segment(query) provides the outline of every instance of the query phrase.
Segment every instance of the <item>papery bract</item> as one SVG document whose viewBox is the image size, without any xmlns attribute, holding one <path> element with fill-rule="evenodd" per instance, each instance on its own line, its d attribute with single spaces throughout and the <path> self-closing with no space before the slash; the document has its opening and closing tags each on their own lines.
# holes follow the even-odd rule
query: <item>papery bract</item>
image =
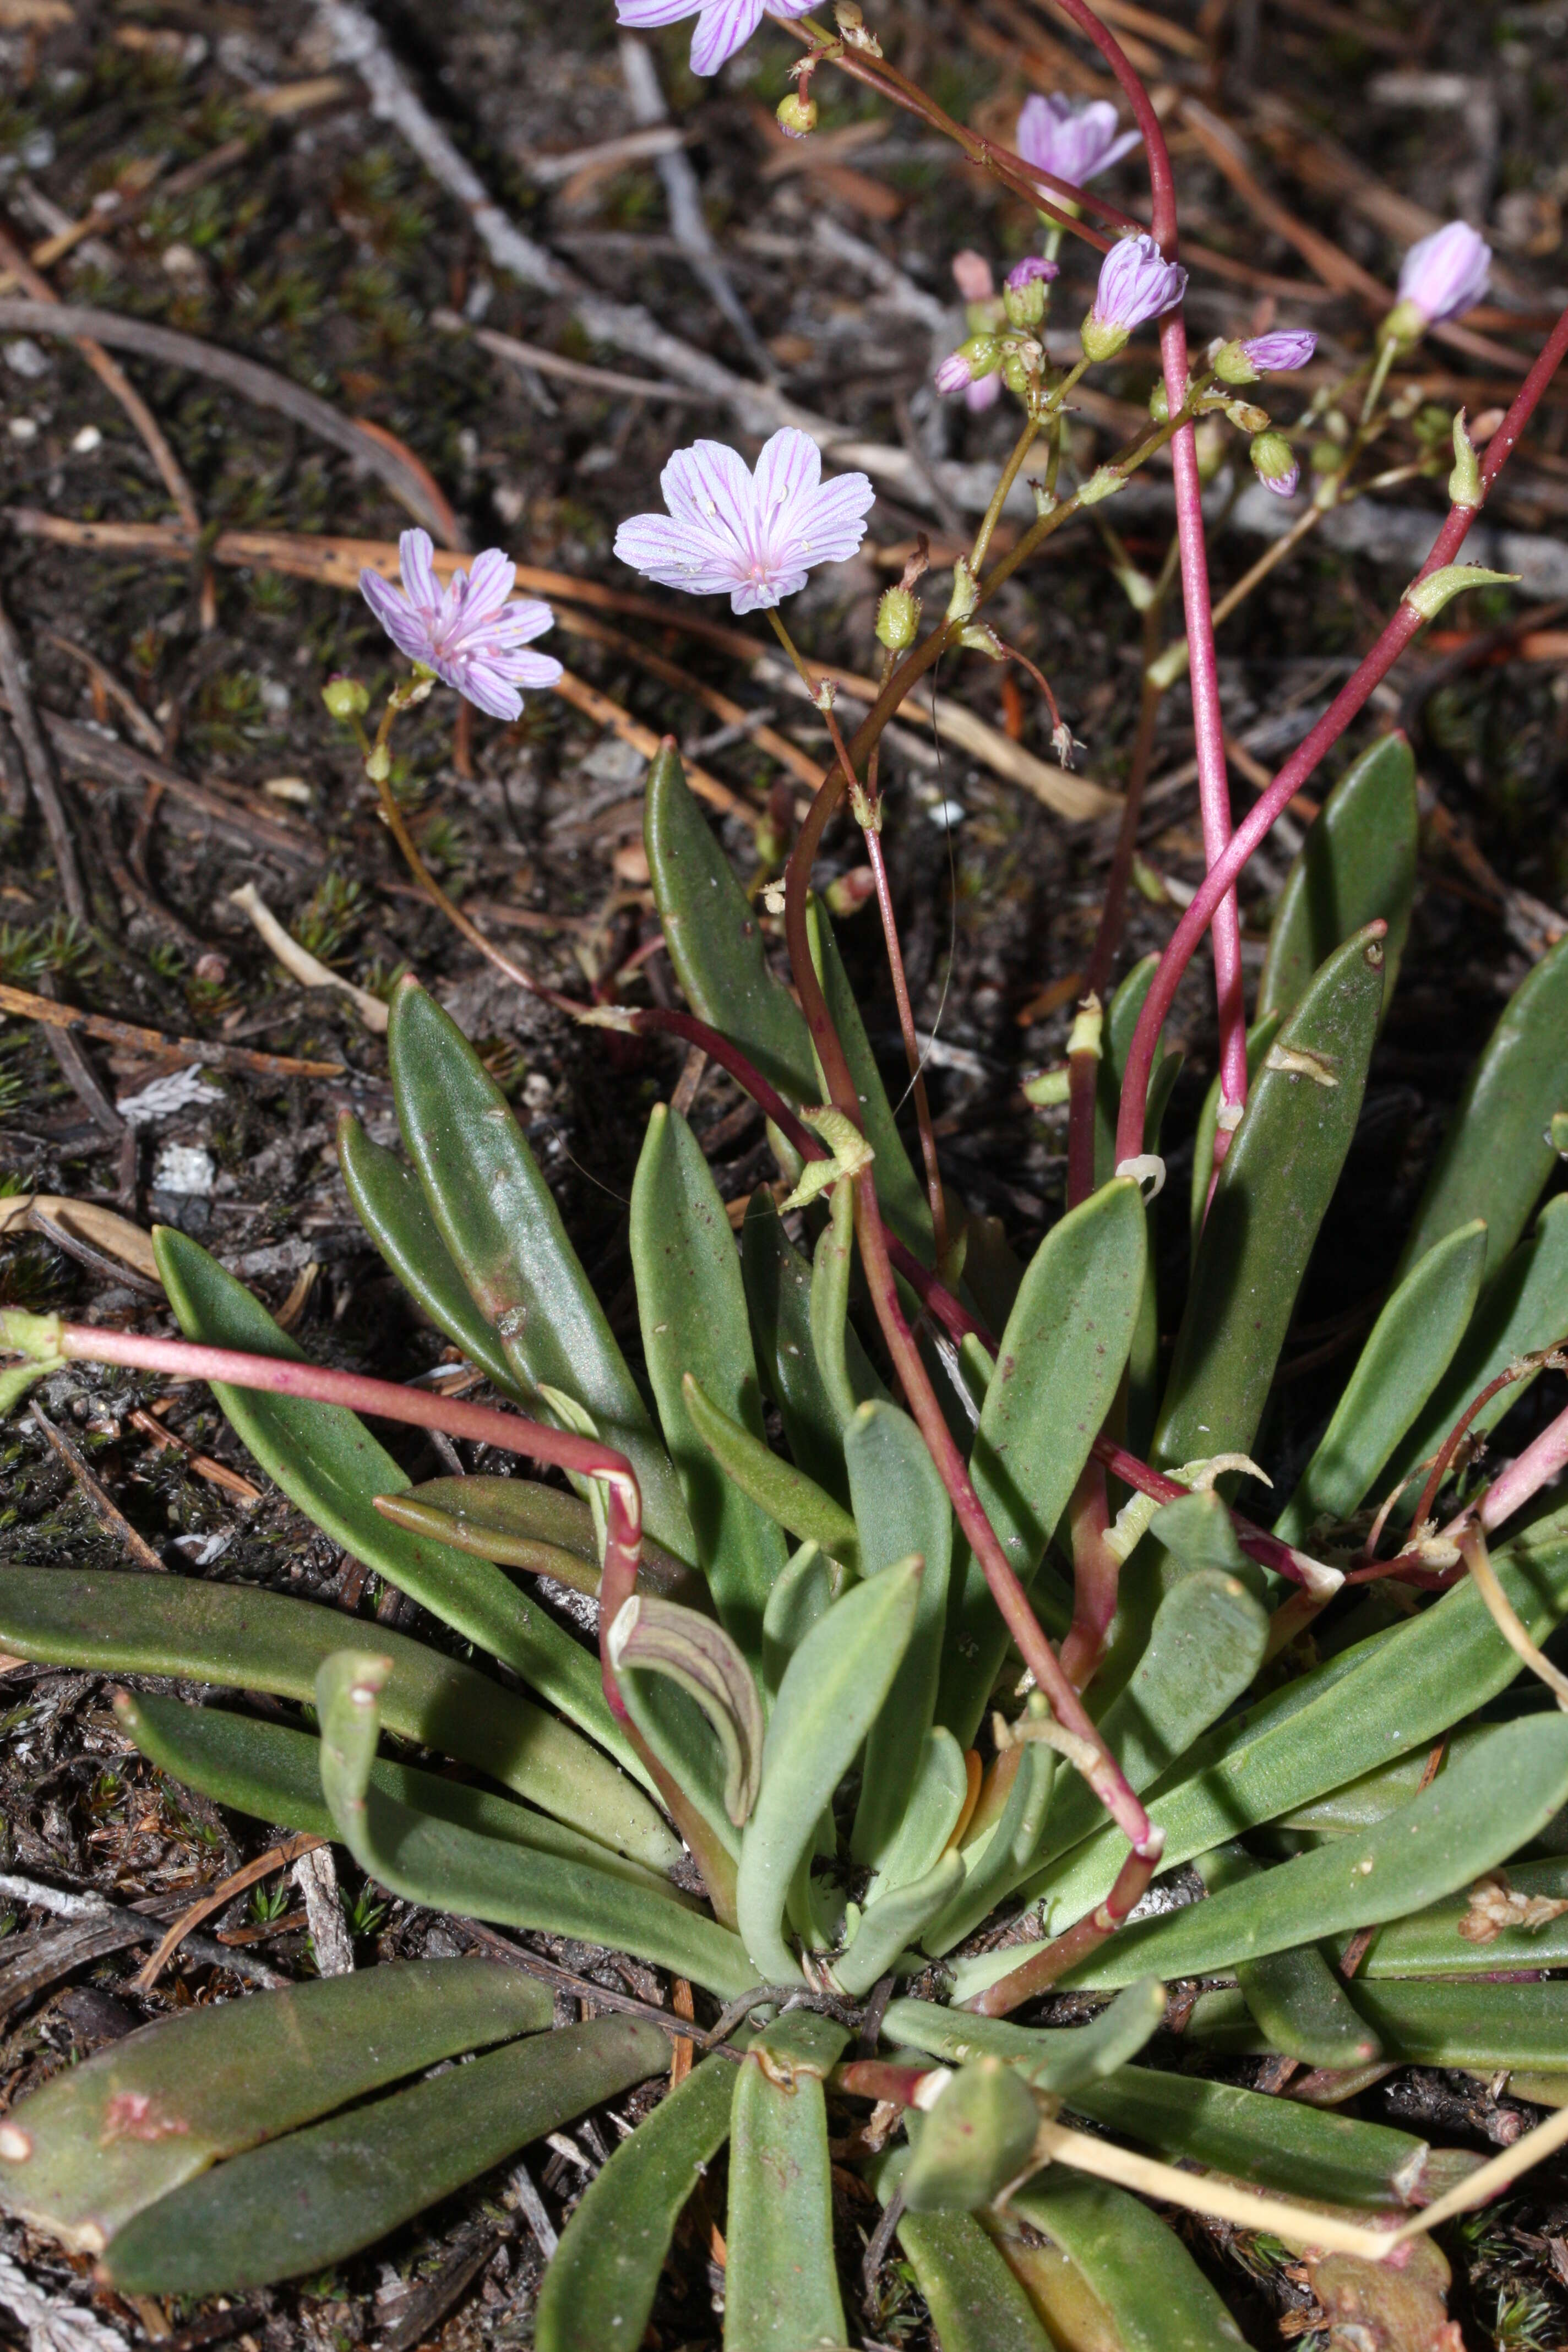
<svg viewBox="0 0 1568 2352">
<path fill-rule="evenodd" d="M 814 0 L 616 0 L 616 22 L 637 30 L 652 30 L 695 16 L 689 60 L 692 72 L 701 76 L 714 75 L 752 37 L 766 14 L 794 20 L 806 14 Z"/>
<path fill-rule="evenodd" d="M 764 444 L 752 474 L 734 449 L 707 439 L 672 456 L 660 478 L 669 514 L 646 513 L 623 521 L 616 539 L 616 556 L 661 584 L 698 594 L 728 593 L 737 614 L 773 606 L 805 585 L 811 568 L 821 562 L 848 560 L 859 548 L 875 490 L 865 474 L 851 473 L 822 484 L 820 452 L 806 434 L 785 426 Z"/>
<path fill-rule="evenodd" d="M 1047 96 L 1030 95 L 1021 110 L 1015 135 L 1016 152 L 1028 163 L 1078 187 L 1083 185 L 1141 144 L 1139 131 L 1118 132 L 1116 108 L 1103 98 L 1078 103 L 1060 92 Z"/>
<path fill-rule="evenodd" d="M 562 665 L 552 657 L 522 649 L 554 625 L 551 606 L 539 600 L 510 601 L 517 569 L 500 550 L 487 550 L 475 558 L 470 572 L 456 572 L 444 592 L 434 570 L 432 540 L 422 529 L 405 531 L 399 541 L 401 591 L 367 568 L 360 575 L 361 593 L 398 650 L 430 670 L 477 707 L 503 720 L 516 720 L 523 709 L 520 688 L 548 689 L 562 677 Z"/>
</svg>

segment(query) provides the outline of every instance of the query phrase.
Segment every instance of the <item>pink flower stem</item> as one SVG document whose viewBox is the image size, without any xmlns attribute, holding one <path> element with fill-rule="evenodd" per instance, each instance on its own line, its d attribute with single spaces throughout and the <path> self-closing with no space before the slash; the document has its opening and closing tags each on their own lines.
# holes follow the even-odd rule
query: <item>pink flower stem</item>
<svg viewBox="0 0 1568 2352">
<path fill-rule="evenodd" d="M 642 1538 L 641 1493 L 632 1465 L 623 1454 L 595 1440 L 530 1421 L 517 1414 L 310 1363 L 102 1328 L 63 1325 L 55 1336 L 56 1352 L 68 1360 L 119 1365 L 310 1401 L 462 1437 L 605 1482 L 606 1492 L 606 1546 L 599 1594 L 600 1643 L 605 1699 L 618 1720 L 626 1721 L 626 1709 L 607 1657 L 606 1632 L 635 1589 Z"/>
<path fill-rule="evenodd" d="M 1479 1501 L 1478 1515 L 1483 1528 L 1489 1530 L 1500 1526 L 1538 1492 L 1568 1469 L 1568 1409 L 1563 1410 L 1492 1483 Z"/>
<path fill-rule="evenodd" d="M 1289 801 L 1301 789 L 1424 625 L 1420 613 L 1404 599 L 1359 667 L 1246 815 L 1184 912 L 1163 956 L 1135 1030 L 1123 1082 L 1116 1149 L 1119 1161 L 1141 1154 L 1148 1089 L 1155 1045 L 1187 964 L 1218 906 Z M 1483 499 L 1513 448 L 1568 349 L 1568 313 L 1565 310 L 1486 451 L 1480 470 Z M 1416 578 L 1421 580 L 1455 561 L 1479 508 L 1453 507 Z M 1075 15 L 1082 0 L 1062 0 Z"/>
<path fill-rule="evenodd" d="M 1299 1584 L 1317 1582 L 1317 1564 L 1276 1536 L 1258 1527 L 1232 1508 L 1227 1512 L 1240 1549 L 1261 1565 Z M 1122 1483 L 1164 1504 L 1184 1498 L 1192 1491 L 1145 1463 L 1103 1433 L 1095 1442 L 1091 1457 Z"/>
<path fill-rule="evenodd" d="M 1135 1850 L 1125 1858 L 1113 1886 L 1100 1905 L 1013 1971 L 990 1986 L 963 2005 L 981 2015 L 1004 2016 L 1049 1988 L 1084 1960 L 1123 1924 L 1147 1888 L 1156 1870 L 1163 1846 L 1163 1831 L 1151 1828 L 1151 1850 L 1142 1854 Z"/>
</svg>

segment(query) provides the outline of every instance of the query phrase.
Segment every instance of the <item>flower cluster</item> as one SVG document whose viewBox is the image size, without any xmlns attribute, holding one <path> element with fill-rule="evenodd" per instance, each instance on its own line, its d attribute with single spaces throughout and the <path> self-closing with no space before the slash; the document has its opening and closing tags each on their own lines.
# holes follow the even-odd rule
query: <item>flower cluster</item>
<svg viewBox="0 0 1568 2352">
<path fill-rule="evenodd" d="M 396 647 L 489 714 L 510 722 L 522 714 L 521 688 L 547 689 L 562 677 L 562 665 L 552 657 L 522 649 L 554 625 L 551 606 L 538 599 L 510 602 L 517 568 L 500 550 L 489 550 L 476 557 L 470 573 L 458 569 L 444 592 L 435 572 L 433 541 L 422 529 L 403 532 L 398 545 L 403 588 L 399 590 L 371 570 L 361 571 L 360 591 Z"/>
</svg>

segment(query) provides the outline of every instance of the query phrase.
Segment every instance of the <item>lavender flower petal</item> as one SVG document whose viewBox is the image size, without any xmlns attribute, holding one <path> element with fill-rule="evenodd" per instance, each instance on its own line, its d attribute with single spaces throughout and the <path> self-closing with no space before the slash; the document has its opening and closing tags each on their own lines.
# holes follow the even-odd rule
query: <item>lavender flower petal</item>
<svg viewBox="0 0 1568 2352">
<path fill-rule="evenodd" d="M 1409 303 L 1431 325 L 1457 317 L 1475 305 L 1486 291 L 1492 258 L 1491 250 L 1479 233 L 1463 221 L 1453 221 L 1415 244 L 1405 256 L 1397 285 L 1401 303 Z"/>
<path fill-rule="evenodd" d="M 432 614 L 440 603 L 442 591 L 434 568 L 433 559 L 434 550 L 430 535 L 421 529 L 412 529 L 402 533 L 399 540 L 399 560 L 404 588 L 415 608 Z"/>
<path fill-rule="evenodd" d="M 615 552 L 624 561 L 661 584 L 700 593 L 728 592 L 739 614 L 773 605 L 805 584 L 812 565 L 824 560 L 845 561 L 860 544 L 874 491 L 864 475 L 854 474 L 822 483 L 820 452 L 809 436 L 789 426 L 769 438 L 752 474 L 735 450 L 706 440 L 671 456 L 660 480 L 669 512 L 629 517 L 618 529 Z"/>
<path fill-rule="evenodd" d="M 1310 331 L 1276 331 L 1244 341 L 1241 347 L 1246 358 L 1258 374 L 1292 371 L 1307 366 L 1315 352 L 1318 336 Z"/>
<path fill-rule="evenodd" d="M 692 73 L 706 77 L 716 73 L 744 44 L 756 30 L 763 14 L 763 0 L 710 0 L 700 12 L 693 33 L 689 61 Z"/>
</svg>

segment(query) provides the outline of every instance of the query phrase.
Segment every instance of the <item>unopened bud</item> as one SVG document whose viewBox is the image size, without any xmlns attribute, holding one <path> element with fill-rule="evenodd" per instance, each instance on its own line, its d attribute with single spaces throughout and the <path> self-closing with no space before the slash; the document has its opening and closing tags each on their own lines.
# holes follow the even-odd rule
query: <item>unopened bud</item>
<svg viewBox="0 0 1568 2352">
<path fill-rule="evenodd" d="M 1225 413 L 1231 423 L 1240 430 L 1252 435 L 1263 433 L 1268 429 L 1271 422 L 1268 412 L 1254 403 L 1232 399 L 1225 404 Z"/>
<path fill-rule="evenodd" d="M 1289 440 L 1279 432 L 1270 429 L 1258 434 L 1251 443 L 1249 453 L 1255 471 L 1265 487 L 1277 495 L 1287 498 L 1293 496 L 1300 479 L 1300 463 Z"/>
<path fill-rule="evenodd" d="M 972 335 L 961 345 L 955 356 L 963 360 L 968 367 L 971 380 L 976 381 L 995 372 L 1001 363 L 1002 352 L 996 338 L 993 334 L 984 332 Z"/>
<path fill-rule="evenodd" d="M 787 138 L 804 138 L 816 129 L 819 111 L 815 98 L 793 91 L 781 100 L 776 110 L 776 119 L 781 130 Z"/>
<path fill-rule="evenodd" d="M 1151 420 L 1156 424 L 1163 425 L 1169 421 L 1170 414 L 1168 394 L 1163 376 L 1156 380 L 1149 396 L 1148 408 Z"/>
<path fill-rule="evenodd" d="M 853 914 L 865 905 L 874 893 L 875 884 L 873 872 L 869 866 L 861 866 L 836 877 L 826 886 L 823 894 L 830 913 L 835 919 L 842 919 Z"/>
<path fill-rule="evenodd" d="M 1452 505 L 1463 508 L 1477 508 L 1482 503 L 1479 467 L 1475 449 L 1467 430 L 1466 411 L 1461 407 L 1455 415 L 1452 431 L 1455 463 L 1448 480 L 1448 495 Z"/>
<path fill-rule="evenodd" d="M 1058 265 L 1038 257 L 1028 257 L 1009 272 L 1004 285 L 1003 302 L 1009 321 L 1019 328 L 1038 326 L 1045 315 L 1047 285 L 1058 273 Z"/>
<path fill-rule="evenodd" d="M 893 652 L 903 652 L 913 643 L 919 625 L 921 609 L 921 601 L 900 584 L 887 589 L 879 602 L 875 634 L 879 643 Z"/>
<path fill-rule="evenodd" d="M 330 678 L 322 690 L 322 699 L 331 715 L 342 721 L 363 717 L 368 709 L 370 697 L 367 689 L 357 678 L 340 674 Z"/>
<path fill-rule="evenodd" d="M 1260 372 L 1248 357 L 1244 342 L 1237 339 L 1221 343 L 1210 355 L 1210 366 L 1223 383 L 1243 385 L 1257 381 Z"/>
<path fill-rule="evenodd" d="M 1032 374 L 1024 348 L 1014 342 L 1008 342 L 1002 347 L 1001 375 L 1006 389 L 1021 398 L 1029 389 Z"/>
<path fill-rule="evenodd" d="M 856 0 L 838 0 L 835 11 L 836 23 L 839 33 L 847 47 L 879 58 L 883 54 L 877 37 L 866 29 L 862 11 Z"/>
</svg>

